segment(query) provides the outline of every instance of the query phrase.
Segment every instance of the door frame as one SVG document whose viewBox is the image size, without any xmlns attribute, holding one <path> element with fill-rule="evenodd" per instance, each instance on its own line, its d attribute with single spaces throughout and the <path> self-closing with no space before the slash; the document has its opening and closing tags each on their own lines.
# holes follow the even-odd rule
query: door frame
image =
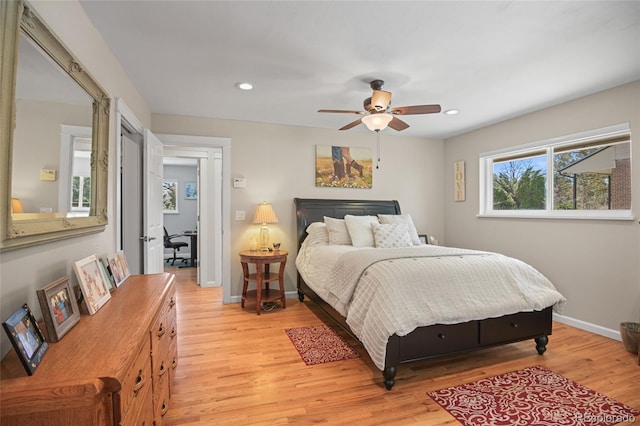
<svg viewBox="0 0 640 426">
<path fill-rule="evenodd" d="M 208 160 L 211 166 L 207 168 L 207 178 L 209 183 L 207 193 L 214 194 L 215 198 L 208 197 L 210 206 L 206 208 L 207 215 L 212 219 L 208 221 L 211 228 L 207 236 L 198 236 L 200 246 L 206 245 L 214 250 L 209 250 L 209 258 L 215 256 L 213 263 L 214 267 L 219 266 L 221 270 L 213 274 L 221 277 L 220 282 L 211 282 L 206 277 L 211 275 L 207 272 L 200 271 L 201 287 L 214 286 L 223 286 L 223 303 L 231 303 L 231 248 L 230 237 L 231 233 L 230 210 L 230 192 L 226 188 L 230 188 L 231 144 L 231 139 L 216 137 L 167 134 L 156 134 L 170 150 L 174 152 L 179 149 L 196 151 L 211 148 Z M 220 167 L 213 166 L 216 161 L 222 162 Z M 211 204 L 216 199 L 220 202 L 218 206 Z M 205 210 L 201 199 L 201 214 Z M 203 219 L 201 215 L 201 224 Z"/>
</svg>

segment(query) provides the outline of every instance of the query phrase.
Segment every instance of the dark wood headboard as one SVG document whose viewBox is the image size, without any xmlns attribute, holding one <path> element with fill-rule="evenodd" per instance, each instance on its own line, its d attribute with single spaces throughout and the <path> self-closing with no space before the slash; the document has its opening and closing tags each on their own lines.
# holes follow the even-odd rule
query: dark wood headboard
<svg viewBox="0 0 640 426">
<path fill-rule="evenodd" d="M 327 199 L 310 199 L 294 198 L 296 209 L 297 231 L 297 236 L 298 246 L 302 243 L 306 236 L 306 229 L 311 222 L 324 222 L 324 216 L 341 219 L 346 215 L 374 215 L 381 214 L 401 214 L 399 202 L 395 200 L 349 200 Z"/>
</svg>

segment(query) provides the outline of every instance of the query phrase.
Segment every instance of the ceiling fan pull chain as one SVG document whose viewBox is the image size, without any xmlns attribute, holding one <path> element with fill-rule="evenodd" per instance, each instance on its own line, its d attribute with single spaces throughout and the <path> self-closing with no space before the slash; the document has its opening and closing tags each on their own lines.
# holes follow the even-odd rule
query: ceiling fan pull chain
<svg viewBox="0 0 640 426">
<path fill-rule="evenodd" d="M 380 130 L 376 130 L 377 138 L 377 158 L 376 169 L 379 169 L 380 157 Z"/>
</svg>

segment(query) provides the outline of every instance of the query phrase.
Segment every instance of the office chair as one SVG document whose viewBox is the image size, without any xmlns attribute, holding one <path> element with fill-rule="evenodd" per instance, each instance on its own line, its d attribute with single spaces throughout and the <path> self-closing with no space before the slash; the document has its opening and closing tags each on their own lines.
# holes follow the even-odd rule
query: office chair
<svg viewBox="0 0 640 426">
<path fill-rule="evenodd" d="M 183 236 L 179 234 L 169 235 L 165 226 L 164 229 L 164 247 L 167 248 L 173 249 L 173 257 L 171 261 L 171 265 L 173 266 L 176 260 L 181 259 L 184 264 L 187 260 L 181 257 L 177 257 L 177 251 L 179 251 L 181 247 L 187 247 L 188 243 L 180 241 L 174 242 L 171 240 L 174 238 Z"/>
</svg>

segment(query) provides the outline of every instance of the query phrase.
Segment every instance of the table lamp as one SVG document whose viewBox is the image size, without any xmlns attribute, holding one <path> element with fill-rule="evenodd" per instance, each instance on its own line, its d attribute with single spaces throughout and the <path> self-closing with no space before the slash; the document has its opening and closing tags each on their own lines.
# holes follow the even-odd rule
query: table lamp
<svg viewBox="0 0 640 426">
<path fill-rule="evenodd" d="M 269 232 L 267 224 L 272 223 L 278 223 L 278 219 L 273 208 L 271 204 L 266 202 L 262 202 L 264 203 L 258 205 L 253 220 L 253 224 L 262 224 L 260 231 L 260 251 L 269 251 Z"/>
</svg>

